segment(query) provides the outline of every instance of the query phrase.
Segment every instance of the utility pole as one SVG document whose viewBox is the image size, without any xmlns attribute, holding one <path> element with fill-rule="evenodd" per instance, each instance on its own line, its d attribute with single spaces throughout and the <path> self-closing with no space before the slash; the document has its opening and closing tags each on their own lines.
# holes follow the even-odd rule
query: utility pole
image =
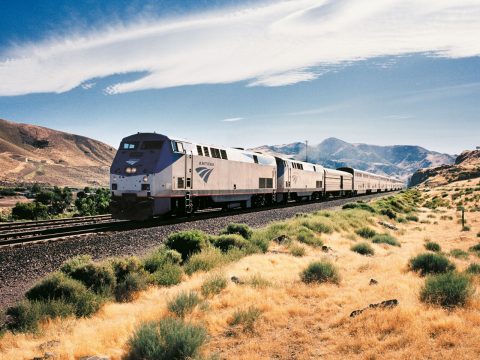
<svg viewBox="0 0 480 360">
<path fill-rule="evenodd" d="M 306 144 L 305 153 L 305 160 L 306 158 L 305 162 L 308 162 L 308 140 L 305 140 L 305 146 Z"/>
</svg>

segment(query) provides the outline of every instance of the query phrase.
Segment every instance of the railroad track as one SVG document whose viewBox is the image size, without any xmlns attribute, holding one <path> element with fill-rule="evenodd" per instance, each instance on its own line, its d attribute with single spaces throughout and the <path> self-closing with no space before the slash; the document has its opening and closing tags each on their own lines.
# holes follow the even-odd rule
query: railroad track
<svg viewBox="0 0 480 360">
<path fill-rule="evenodd" d="M 294 202 L 277 206 L 223 211 L 218 209 L 214 209 L 210 211 L 202 211 L 190 217 L 157 218 L 144 221 L 118 220 L 112 219 L 110 215 L 105 215 L 66 219 L 48 220 L 0 224 L 0 247 L 8 245 L 12 245 L 43 241 L 56 240 L 72 236 L 103 232 L 112 231 L 122 231 L 153 227 L 200 220 L 209 218 L 229 216 L 254 212 L 265 211 L 270 211 L 282 208 L 300 206 L 313 203 L 318 203 L 339 200 L 343 200 L 343 203 L 354 201 L 363 196 L 359 196 L 354 198 L 333 198 L 328 200 L 312 201 Z M 367 196 L 375 197 L 394 194 L 395 192 L 389 193 L 381 193 Z"/>
</svg>

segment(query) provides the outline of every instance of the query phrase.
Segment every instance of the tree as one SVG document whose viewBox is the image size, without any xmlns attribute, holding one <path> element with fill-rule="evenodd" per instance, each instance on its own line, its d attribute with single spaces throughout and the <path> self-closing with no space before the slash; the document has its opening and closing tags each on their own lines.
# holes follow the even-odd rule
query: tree
<svg viewBox="0 0 480 360">
<path fill-rule="evenodd" d="M 109 211 L 110 197 L 110 193 L 108 189 L 104 189 L 100 188 L 94 192 L 89 188 L 85 188 L 83 192 L 79 192 L 75 201 L 75 205 L 80 215 L 87 216 L 92 215 L 107 214 Z"/>
<path fill-rule="evenodd" d="M 14 219 L 25 220 L 33 220 L 44 219 L 48 218 L 48 207 L 45 205 L 38 202 L 32 202 L 28 203 L 17 203 L 12 210 L 12 216 Z"/>
</svg>

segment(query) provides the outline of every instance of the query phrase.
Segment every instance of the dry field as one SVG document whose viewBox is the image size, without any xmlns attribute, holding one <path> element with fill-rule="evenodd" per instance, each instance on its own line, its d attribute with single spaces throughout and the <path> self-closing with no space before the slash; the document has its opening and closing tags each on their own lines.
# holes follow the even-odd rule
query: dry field
<svg viewBox="0 0 480 360">
<path fill-rule="evenodd" d="M 364 224 L 380 233 L 390 233 L 401 242 L 401 247 L 373 243 L 374 256 L 363 256 L 350 250 L 352 245 L 361 241 L 351 228 L 321 235 L 324 244 L 331 248 L 328 252 L 304 245 L 307 254 L 300 257 L 292 256 L 286 246 L 274 242 L 267 253 L 251 255 L 212 272 L 238 277 L 242 283 L 229 282 L 226 288 L 218 294 L 206 300 L 186 317 L 187 321 L 205 325 L 209 334 L 209 341 L 201 350 L 206 357 L 215 354 L 221 359 L 480 359 L 480 303 L 478 278 L 473 279 L 476 292 L 466 306 L 449 310 L 419 301 L 419 292 L 426 280 L 408 269 L 408 262 L 411 257 L 426 251 L 424 245 L 427 240 L 436 241 L 461 272 L 471 263 L 480 263 L 478 255 L 469 251 L 470 247 L 480 242 L 479 186 L 478 179 L 470 182 L 460 182 L 434 189 L 421 189 L 424 200 L 436 196 L 444 202 L 435 209 L 419 208 L 417 221 L 395 223 L 399 230 L 390 230 L 379 224 L 378 220 L 389 221 L 385 216 L 373 215 Z M 41 333 L 36 335 L 7 333 L 0 340 L 0 359 L 29 359 L 51 351 L 59 359 L 74 359 L 93 354 L 104 354 L 120 360 L 128 350 L 127 341 L 140 322 L 159 319 L 169 314 L 165 303 L 181 290 L 198 290 L 210 273 L 196 273 L 178 285 L 168 288 L 151 287 L 130 304 L 108 303 L 92 318 L 55 320 L 42 325 Z M 341 276 L 340 284 L 304 284 L 298 275 L 312 260 L 328 259 L 337 266 Z M 262 311 L 252 331 L 243 331 L 228 324 L 235 312 L 253 306 Z M 398 299 L 398 307 L 383 309 L 369 309 L 354 318 L 349 317 L 352 311 L 389 299 Z M 463 201 L 469 231 L 462 231 L 457 208 L 458 201 Z M 469 255 L 457 258 L 448 254 L 454 249 L 464 250 Z M 376 285 L 369 285 L 371 279 L 378 281 Z M 477 188 L 471 192 L 467 188 Z"/>
</svg>

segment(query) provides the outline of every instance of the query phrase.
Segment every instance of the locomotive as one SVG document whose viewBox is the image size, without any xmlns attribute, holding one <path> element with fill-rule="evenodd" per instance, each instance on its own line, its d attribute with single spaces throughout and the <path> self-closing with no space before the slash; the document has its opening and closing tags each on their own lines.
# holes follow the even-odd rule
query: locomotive
<svg viewBox="0 0 480 360">
<path fill-rule="evenodd" d="M 400 180 L 346 167 L 335 169 L 326 168 L 320 165 L 246 150 L 239 148 L 228 148 L 201 144 L 154 133 L 137 133 L 123 139 L 110 168 L 111 212 L 113 217 L 119 219 L 142 220 L 161 215 L 173 214 L 178 215 L 191 214 L 200 209 L 213 208 L 245 208 L 269 206 L 290 201 L 317 200 L 332 197 L 350 196 L 402 189 L 405 185 Z"/>
</svg>

